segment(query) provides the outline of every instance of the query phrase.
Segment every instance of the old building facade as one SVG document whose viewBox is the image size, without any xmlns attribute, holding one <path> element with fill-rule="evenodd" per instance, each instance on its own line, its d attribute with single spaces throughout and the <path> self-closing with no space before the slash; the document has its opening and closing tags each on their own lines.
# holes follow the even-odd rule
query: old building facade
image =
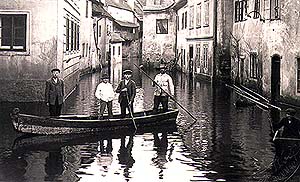
<svg viewBox="0 0 300 182">
<path fill-rule="evenodd" d="M 214 16 L 214 2 L 211 0 L 189 0 L 185 2 L 180 0 L 174 8 L 177 12 L 177 38 L 176 42 L 177 48 L 177 54 L 179 58 L 178 63 L 183 71 L 188 73 L 192 76 L 198 76 L 205 79 L 211 80 L 213 75 L 213 54 L 214 24 L 213 18 Z"/>
<path fill-rule="evenodd" d="M 144 24 L 143 29 L 143 61 L 151 65 L 156 65 L 160 62 L 169 62 L 175 59 L 175 51 L 176 29 L 176 18 L 175 11 L 171 8 L 176 4 L 172 1 L 154 1 L 148 0 L 150 1 L 146 1 L 143 10 L 144 10 L 143 23 Z"/>
<path fill-rule="evenodd" d="M 66 93 L 69 93 L 74 87 L 78 79 L 79 59 L 80 52 L 78 43 L 79 38 L 78 34 L 80 25 L 80 18 L 79 3 L 72 1 L 41 1 L 38 3 L 32 3 L 32 1 L 18 1 L 1 1 L 0 5 L 1 31 L 0 66 L 1 72 L 0 77 L 2 88 L 0 91 L 0 101 L 32 101 L 43 100 L 44 93 L 44 82 L 50 75 L 50 70 L 55 67 L 62 69 L 62 76 L 65 81 L 66 87 Z M 67 28 L 69 29 L 69 34 L 65 33 Z"/>
<path fill-rule="evenodd" d="M 227 17 L 226 21 L 230 21 L 231 16 L 232 26 L 230 22 L 226 28 L 227 32 L 226 38 L 227 46 L 229 45 L 231 56 L 231 75 L 235 83 L 240 83 L 258 91 L 262 91 L 266 95 L 274 101 L 285 101 L 294 102 L 299 100 L 300 93 L 299 70 L 300 66 L 299 57 L 299 28 L 298 21 L 300 4 L 296 1 L 270 0 L 254 0 L 250 1 L 242 0 L 234 0 L 232 6 L 223 6 L 224 9 L 218 13 L 226 15 L 227 14 L 232 14 Z M 229 49 L 225 47 L 224 50 Z"/>
</svg>

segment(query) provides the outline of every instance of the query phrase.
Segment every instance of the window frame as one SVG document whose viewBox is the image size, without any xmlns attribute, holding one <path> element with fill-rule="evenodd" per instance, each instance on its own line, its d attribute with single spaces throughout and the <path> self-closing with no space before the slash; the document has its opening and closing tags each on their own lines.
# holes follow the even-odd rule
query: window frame
<svg viewBox="0 0 300 182">
<path fill-rule="evenodd" d="M 4 55 L 9 54 L 11 55 L 12 53 L 15 54 L 29 54 L 29 50 L 30 50 L 29 46 L 30 40 L 30 36 L 29 31 L 30 33 L 30 26 L 29 28 L 30 22 L 30 12 L 26 11 L 0 11 L 0 16 L 2 17 L 7 16 L 12 18 L 13 17 L 21 17 L 25 18 L 23 28 L 21 27 L 23 30 L 24 35 L 20 38 L 22 39 L 23 37 L 23 45 L 18 46 L 13 44 L 16 39 L 15 34 L 12 33 L 10 38 L 11 38 L 10 46 L 4 47 L 0 45 L 0 52 L 1 56 L 3 53 Z M 18 30 L 18 26 L 14 25 L 13 24 L 13 19 L 10 25 L 11 25 L 11 30 L 12 28 L 15 32 L 17 28 Z M 0 39 L 2 39 L 1 36 L 2 38 L 1 27 L 0 29 Z M 1 40 L 0 43 L 1 45 Z"/>
<path fill-rule="evenodd" d="M 259 78 L 258 77 L 258 56 L 257 52 L 250 52 L 249 61 L 249 74 L 250 78 L 255 79 Z"/>
<path fill-rule="evenodd" d="M 169 21 L 168 19 L 156 19 L 156 34 L 168 34 L 169 33 L 168 29 L 168 25 Z M 163 31 L 159 31 L 158 24 L 159 26 L 159 22 L 161 22 L 160 26 L 161 24 L 163 27 L 164 28 L 167 30 Z M 164 26 L 165 25 L 167 26 Z"/>
</svg>

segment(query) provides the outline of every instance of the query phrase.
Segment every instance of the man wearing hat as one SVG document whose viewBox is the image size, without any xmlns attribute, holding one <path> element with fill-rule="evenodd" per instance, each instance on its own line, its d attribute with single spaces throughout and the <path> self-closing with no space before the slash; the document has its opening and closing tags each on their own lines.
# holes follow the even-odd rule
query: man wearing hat
<svg viewBox="0 0 300 182">
<path fill-rule="evenodd" d="M 49 105 L 49 110 L 50 116 L 59 116 L 61 113 L 62 106 L 64 98 L 64 84 L 63 80 L 58 77 L 60 70 L 56 68 L 55 68 L 51 70 L 52 76 L 51 78 L 46 81 L 45 96 L 45 101 L 47 105 L 48 107 Z"/>
<path fill-rule="evenodd" d="M 154 79 L 153 86 L 155 86 L 156 87 L 154 93 L 154 103 L 153 112 L 157 112 L 160 104 L 162 104 L 163 110 L 164 112 L 168 111 L 168 105 L 169 95 L 174 95 L 174 86 L 173 81 L 170 75 L 167 74 L 166 71 L 165 67 L 162 63 L 159 68 L 160 70 L 160 72 L 156 75 Z"/>
<path fill-rule="evenodd" d="M 299 119 L 295 117 L 296 112 L 295 109 L 292 108 L 288 108 L 286 111 L 286 117 L 282 118 L 282 120 L 275 126 L 278 130 L 279 129 L 282 127 L 283 127 L 282 137 L 292 138 L 296 138 L 300 137 L 300 123 Z"/>
<path fill-rule="evenodd" d="M 100 108 L 99 119 L 103 119 L 103 114 L 105 110 L 106 106 L 107 107 L 109 119 L 110 118 L 113 116 L 112 109 L 112 102 L 114 98 L 114 91 L 113 87 L 111 83 L 109 83 L 109 76 L 106 74 L 105 73 L 102 77 L 102 79 L 101 83 L 97 86 L 95 94 L 96 98 L 98 98 L 100 101 Z"/>
<path fill-rule="evenodd" d="M 130 70 L 124 70 L 123 72 L 124 78 L 125 79 L 121 80 L 116 90 L 117 93 L 119 93 L 119 101 L 121 109 L 121 117 L 125 117 L 126 115 L 126 108 L 128 108 L 128 111 L 132 113 L 133 115 L 133 104 L 136 93 L 136 86 L 135 82 L 131 79 L 132 73 L 132 71 Z"/>
</svg>

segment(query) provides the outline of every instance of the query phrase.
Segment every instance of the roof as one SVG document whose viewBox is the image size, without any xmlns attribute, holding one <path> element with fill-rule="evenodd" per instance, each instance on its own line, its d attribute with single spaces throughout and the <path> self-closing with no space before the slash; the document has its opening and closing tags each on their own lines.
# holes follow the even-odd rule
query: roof
<svg viewBox="0 0 300 182">
<path fill-rule="evenodd" d="M 173 9 L 177 11 L 178 10 L 187 4 L 187 0 L 181 0 L 177 1 L 173 7 Z"/>
<path fill-rule="evenodd" d="M 113 19 L 113 17 L 103 8 L 104 7 L 98 4 L 93 3 L 92 8 L 92 15 L 95 16 L 104 16 L 108 18 Z"/>
<path fill-rule="evenodd" d="M 118 0 L 120 1 L 116 0 L 106 0 L 106 4 L 109 6 L 111 6 L 122 9 L 130 11 L 133 11 L 129 5 L 123 0 Z"/>
<path fill-rule="evenodd" d="M 140 26 L 134 23 L 128 22 L 117 20 L 115 20 L 116 23 L 123 27 L 136 28 Z"/>
<path fill-rule="evenodd" d="M 113 32 L 111 32 L 111 38 L 110 42 L 113 43 L 122 42 L 126 41 L 120 36 L 120 34 Z"/>
<path fill-rule="evenodd" d="M 134 6 L 134 10 L 137 16 L 137 19 L 138 17 L 141 21 L 143 18 L 143 11 L 135 2 Z"/>
</svg>

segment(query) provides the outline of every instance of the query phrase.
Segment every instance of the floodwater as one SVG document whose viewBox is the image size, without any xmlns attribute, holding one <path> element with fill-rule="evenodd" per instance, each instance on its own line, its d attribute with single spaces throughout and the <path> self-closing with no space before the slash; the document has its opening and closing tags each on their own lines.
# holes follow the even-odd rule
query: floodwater
<svg viewBox="0 0 300 182">
<path fill-rule="evenodd" d="M 12 108 L 19 107 L 23 113 L 47 115 L 47 107 L 42 103 L 0 103 L 0 130 L 1 134 L 0 153 L 0 181 L 83 181 L 88 182 L 101 181 L 119 182 L 123 181 L 138 182 L 166 182 L 213 181 L 246 182 L 263 180 L 262 174 L 271 163 L 274 157 L 274 148 L 271 142 L 271 133 L 269 112 L 255 106 L 238 109 L 233 104 L 237 96 L 224 86 L 213 86 L 209 83 L 192 80 L 184 75 L 176 74 L 174 80 L 176 86 L 175 93 L 176 100 L 192 114 L 198 121 L 193 120 L 186 111 L 182 110 L 176 103 L 171 101 L 170 105 L 179 109 L 180 113 L 177 119 L 177 129 L 163 128 L 134 135 L 124 133 L 98 138 L 88 137 L 83 140 L 57 140 L 45 137 L 34 142 L 26 142 L 26 137 L 22 146 L 16 145 L 17 141 L 23 141 L 13 129 L 10 123 L 8 114 Z M 68 114 L 94 114 L 98 112 L 98 102 L 93 95 L 96 87 L 99 82 L 99 73 L 83 77 L 76 91 L 69 97 L 64 106 L 63 113 Z M 134 79 L 139 87 L 134 107 L 136 111 L 153 108 L 153 88 L 149 79 L 137 70 L 134 70 Z M 118 114 L 119 108 L 116 97 L 113 103 L 113 112 Z M 149 73 L 152 77 L 155 73 Z"/>
</svg>

